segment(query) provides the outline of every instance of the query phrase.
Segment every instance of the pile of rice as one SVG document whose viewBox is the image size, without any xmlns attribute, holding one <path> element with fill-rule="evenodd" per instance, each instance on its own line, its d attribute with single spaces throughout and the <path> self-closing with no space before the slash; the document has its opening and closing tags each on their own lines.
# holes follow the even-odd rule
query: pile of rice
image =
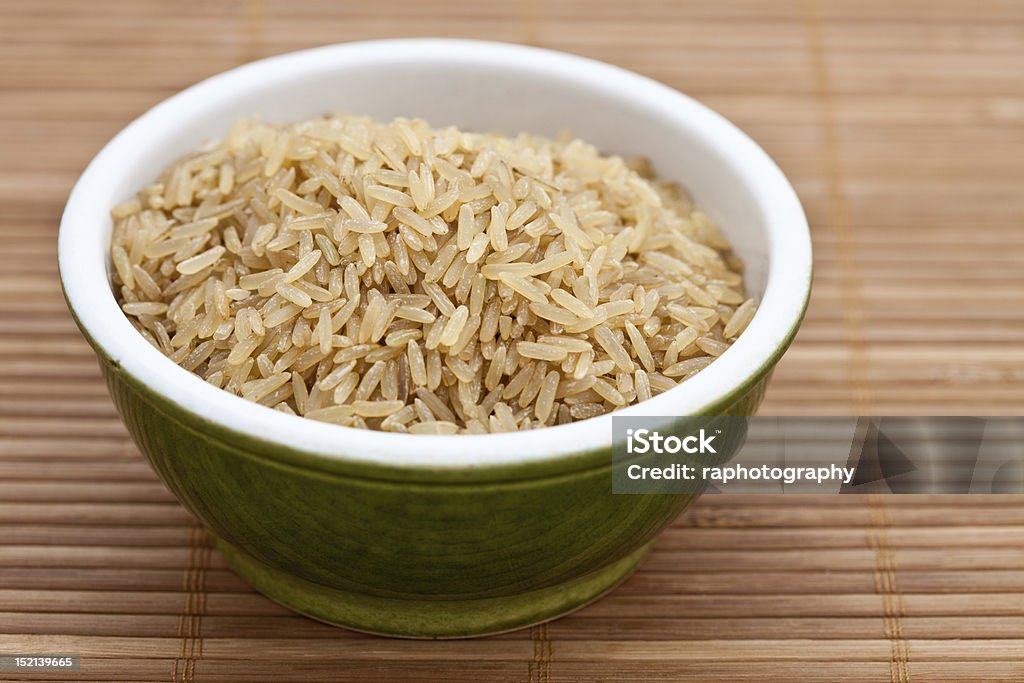
<svg viewBox="0 0 1024 683">
<path fill-rule="evenodd" d="M 137 197 L 113 208 L 112 260 L 118 302 L 140 333 L 174 362 L 224 390 L 281 411 L 343 425 L 399 432 L 442 434 L 503 432 L 565 423 L 597 416 L 668 390 L 714 361 L 751 321 L 756 305 L 744 296 L 740 264 L 713 223 L 674 185 L 652 179 L 641 165 L 601 154 L 586 142 L 522 134 L 515 138 L 431 128 L 422 120 L 397 119 L 387 125 L 364 117 L 334 116 L 283 126 L 242 119 L 228 135 L 177 161 Z"/>
</svg>

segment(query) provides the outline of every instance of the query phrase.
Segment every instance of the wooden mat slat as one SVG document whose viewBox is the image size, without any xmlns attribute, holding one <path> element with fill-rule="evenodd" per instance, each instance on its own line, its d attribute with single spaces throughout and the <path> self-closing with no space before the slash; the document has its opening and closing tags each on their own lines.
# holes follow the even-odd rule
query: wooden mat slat
<svg viewBox="0 0 1024 683">
<path fill-rule="evenodd" d="M 106 524 L 141 526 L 147 525 L 188 524 L 191 519 L 188 513 L 174 503 L 159 504 L 149 503 L 0 503 L 0 523 L 62 524 L 73 527 Z M 715 528 L 735 526 L 746 528 L 775 528 L 792 524 L 798 527 L 861 528 L 870 521 L 868 512 L 852 512 L 840 506 L 836 509 L 808 506 L 798 508 L 751 508 L 736 510 L 712 510 L 698 507 L 678 523 L 682 526 L 698 525 Z M 961 510 L 951 505 L 955 512 L 943 507 L 927 508 L 905 506 L 892 511 L 892 515 L 903 525 L 910 527 L 974 526 L 981 524 L 1020 526 L 1024 512 L 1011 506 L 969 508 Z"/>
<path fill-rule="evenodd" d="M 863 548 L 865 535 L 862 529 L 825 527 L 739 529 L 717 528 L 688 528 L 681 525 L 665 533 L 658 546 L 661 553 L 740 549 L 778 551 L 791 550 Z M 190 526 L 185 524 L 99 527 L 74 525 L 38 524 L 18 522 L 0 524 L 0 548 L 23 546 L 136 547 L 179 547 L 187 538 Z M 889 541 L 901 549 L 921 548 L 946 549 L 954 545 L 962 549 L 1006 548 L 1017 549 L 1024 525 L 1001 526 L 919 527 L 889 527 Z"/>
<path fill-rule="evenodd" d="M 777 596 L 858 595 L 875 593 L 874 572 L 862 570 L 838 570 L 818 572 L 774 570 L 753 574 L 749 572 L 717 571 L 713 573 L 681 573 L 646 569 L 641 576 L 621 589 L 622 595 L 643 596 L 659 596 L 668 593 L 694 592 L 705 596 L 720 595 L 770 595 Z M 0 578 L 8 589 L 32 589 L 79 592 L 121 590 L 128 586 L 141 593 L 179 590 L 184 562 L 179 566 L 169 562 L 156 568 L 141 564 L 112 568 L 81 565 L 0 567 Z M 993 593 L 1005 595 L 1024 592 L 1024 570 L 904 570 L 900 575 L 902 594 L 958 594 Z M 249 593 L 248 587 L 230 571 L 223 567 L 206 570 L 205 577 L 208 591 L 222 593 Z"/>
<path fill-rule="evenodd" d="M 609 661 L 679 661 L 693 663 L 718 661 L 718 649 L 731 647 L 739 659 L 752 662 L 888 662 L 889 646 L 874 639 L 820 641 L 807 639 L 733 641 L 713 640 L 665 640 L 646 642 L 613 640 L 585 642 L 568 640 L 559 650 L 560 662 L 588 662 L 592 660 L 592 644 L 600 647 Z M 333 641 L 329 654 L 320 655 L 323 663 L 346 663 L 377 660 L 425 662 L 450 660 L 467 655 L 478 661 L 521 661 L 531 646 L 528 639 L 493 639 L 479 646 L 456 642 L 425 642 L 377 641 L 371 650 L 359 639 L 352 638 Z M 173 657 L 177 647 L 177 639 L 152 637 L 62 636 L 23 635 L 6 637 L 8 643 L 18 651 L 76 651 L 87 657 L 101 657 L 112 649 L 127 659 Z M 919 661 L 1011 661 L 1013 651 L 1024 647 L 1024 640 L 1009 639 L 999 642 L 948 642 L 914 639 L 911 644 Z M 206 638 L 203 656 L 223 660 L 247 660 L 253 657 L 252 647 L 246 638 Z M 302 656 L 306 649 L 305 639 L 263 638 L 260 642 L 261 654 L 269 659 L 289 661 Z"/>
<path fill-rule="evenodd" d="M 652 572 L 683 573 L 684 577 L 674 589 L 684 589 L 685 574 L 703 569 L 712 571 L 735 572 L 737 581 L 747 581 L 745 573 L 759 574 L 772 571 L 820 573 L 836 568 L 853 571 L 874 572 L 877 566 L 873 548 L 845 549 L 816 549 L 809 553 L 807 549 L 787 550 L 692 550 L 664 551 L 650 558 L 645 567 Z M 0 567 L 42 568 L 49 567 L 102 567 L 109 563 L 111 554 L 117 554 L 120 566 L 131 568 L 156 568 L 168 565 L 186 564 L 189 550 L 183 547 L 146 547 L 104 546 L 20 545 L 5 547 Z M 946 548 L 900 549 L 892 551 L 901 571 L 986 571 L 993 566 L 1013 570 L 1024 570 L 1024 548 L 974 548 L 968 553 L 949 553 Z M 220 567 L 218 555 L 211 566 Z M 800 577 L 794 576 L 791 581 L 801 581 Z"/>
<path fill-rule="evenodd" d="M 243 61 L 322 43 L 399 35 L 451 35 L 534 43 L 607 60 L 669 83 L 722 111 L 760 142 L 792 179 L 811 219 L 816 251 L 815 291 L 805 326 L 775 374 L 763 411 L 772 414 L 1024 414 L 1024 231 L 1024 32 L 1024 5 L 1014 0 L 684 0 L 566 0 L 501 3 L 389 0 L 357 5 L 329 0 L 31 1 L 0 5 L 0 439 L 0 651 L 79 651 L 85 658 L 75 680 L 198 681 L 423 680 L 548 683 L 555 681 L 1024 681 L 1024 496 L 706 496 L 660 538 L 648 562 L 614 594 L 573 615 L 545 626 L 475 642 L 405 643 L 362 636 L 301 618 L 250 591 L 208 546 L 191 517 L 164 490 L 121 428 L 91 354 L 66 313 L 57 280 L 55 242 L 60 210 L 78 173 L 103 143 L 129 120 L 182 87 Z M 38 673 L 31 680 L 69 680 L 66 673 Z"/>
</svg>

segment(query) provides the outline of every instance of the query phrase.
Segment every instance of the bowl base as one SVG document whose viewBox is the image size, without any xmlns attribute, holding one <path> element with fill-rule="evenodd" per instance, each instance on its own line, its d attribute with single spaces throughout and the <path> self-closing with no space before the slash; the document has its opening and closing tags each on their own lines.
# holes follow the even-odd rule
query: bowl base
<svg viewBox="0 0 1024 683">
<path fill-rule="evenodd" d="M 468 600 L 423 600 L 384 598 L 339 590 L 299 578 L 269 566 L 214 536 L 215 543 L 232 569 L 254 588 L 279 604 L 304 615 L 329 624 L 376 635 L 420 639 L 444 639 L 480 637 L 524 628 L 562 616 L 582 607 L 599 598 L 631 575 L 651 546 L 647 544 L 618 561 L 578 579 L 530 592 L 500 597 Z"/>
</svg>

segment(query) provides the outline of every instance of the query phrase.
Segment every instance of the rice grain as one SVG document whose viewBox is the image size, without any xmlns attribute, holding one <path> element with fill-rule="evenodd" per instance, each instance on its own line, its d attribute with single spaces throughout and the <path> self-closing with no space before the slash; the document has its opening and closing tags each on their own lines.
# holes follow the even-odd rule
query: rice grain
<svg viewBox="0 0 1024 683">
<path fill-rule="evenodd" d="M 140 333 L 172 360 L 217 387 L 284 412 L 342 425 L 416 434 L 488 433 L 533 428 L 594 417 L 662 393 L 711 364 L 751 324 L 757 305 L 744 295 L 738 263 L 713 223 L 676 187 L 640 174 L 618 157 L 604 156 L 589 144 L 523 134 L 514 138 L 431 128 L 421 120 L 400 119 L 384 124 L 365 117 L 334 116 L 286 125 L 241 120 L 230 135 L 176 161 L 149 189 L 113 208 L 112 277 L 119 305 Z"/>
</svg>

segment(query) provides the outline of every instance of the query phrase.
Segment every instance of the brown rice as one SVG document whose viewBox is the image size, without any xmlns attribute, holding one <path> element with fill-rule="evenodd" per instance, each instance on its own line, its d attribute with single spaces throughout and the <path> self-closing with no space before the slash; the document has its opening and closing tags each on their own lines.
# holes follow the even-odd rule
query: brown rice
<svg viewBox="0 0 1024 683">
<path fill-rule="evenodd" d="M 587 142 L 522 134 L 514 138 L 431 128 L 421 120 L 397 119 L 386 125 L 364 117 L 332 116 L 284 126 L 240 120 L 226 137 L 180 159 L 136 197 L 113 208 L 112 264 L 115 290 L 123 311 L 146 339 L 174 361 L 221 389 L 285 412 L 349 426 L 428 434 L 484 433 L 533 428 L 589 418 L 655 396 L 711 364 L 749 324 L 756 306 L 744 296 L 739 263 L 715 225 L 675 185 L 655 180 L 642 165 L 600 154 Z"/>
</svg>

